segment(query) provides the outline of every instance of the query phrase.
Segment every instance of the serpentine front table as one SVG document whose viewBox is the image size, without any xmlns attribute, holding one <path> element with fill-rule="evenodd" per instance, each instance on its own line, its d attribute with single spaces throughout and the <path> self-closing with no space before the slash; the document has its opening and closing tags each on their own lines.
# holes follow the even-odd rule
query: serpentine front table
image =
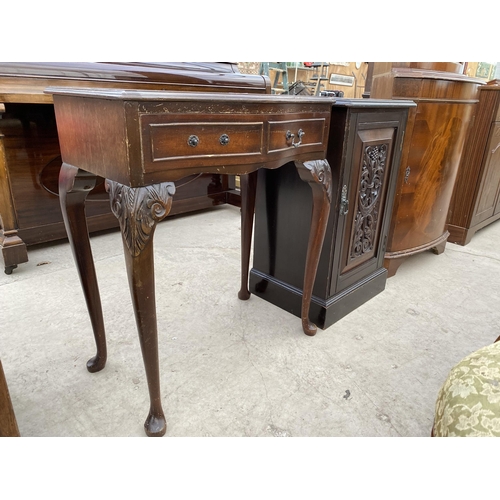
<svg viewBox="0 0 500 500">
<path fill-rule="evenodd" d="M 308 318 L 312 291 L 329 214 L 332 192 L 332 175 L 326 156 L 333 99 L 289 96 L 151 91 L 53 88 L 46 90 L 53 98 L 63 164 L 59 180 L 59 192 L 64 221 L 77 266 L 92 324 L 98 352 L 86 365 L 90 372 L 100 371 L 106 363 L 106 343 L 100 298 L 85 218 L 85 198 L 95 184 L 97 176 L 105 178 L 112 209 L 120 224 L 130 288 L 143 357 L 150 398 L 150 410 L 144 425 L 148 436 L 163 436 L 167 429 L 161 402 L 160 390 L 153 252 L 153 235 L 156 224 L 169 213 L 175 191 L 174 181 L 195 173 L 221 173 L 241 176 L 242 203 L 241 260 L 241 288 L 238 295 L 241 300 L 249 299 L 248 278 L 257 175 L 259 168 L 275 169 L 289 162 L 294 162 L 302 179 L 312 187 L 313 205 L 304 279 L 301 320 L 306 335 L 316 334 L 316 327 Z"/>
</svg>

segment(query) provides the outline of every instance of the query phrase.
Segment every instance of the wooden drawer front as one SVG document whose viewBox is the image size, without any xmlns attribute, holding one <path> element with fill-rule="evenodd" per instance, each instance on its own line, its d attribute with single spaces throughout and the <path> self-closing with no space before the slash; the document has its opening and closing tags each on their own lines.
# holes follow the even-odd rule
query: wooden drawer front
<svg viewBox="0 0 500 500">
<path fill-rule="evenodd" d="M 296 144 L 302 141 L 298 148 L 309 147 L 308 149 L 315 149 L 326 141 L 325 132 L 327 130 L 325 118 L 317 118 L 313 119 L 305 119 L 278 121 L 269 121 L 269 131 L 268 152 L 278 152 L 290 149 L 292 142 Z M 304 134 L 299 140 L 299 130 L 302 130 Z M 294 135 L 293 138 L 287 138 L 287 132 Z"/>
<path fill-rule="evenodd" d="M 238 155 L 258 155 L 262 153 L 263 132 L 264 122 L 237 123 L 225 122 L 204 122 L 178 123 L 150 123 L 143 127 L 143 133 L 150 142 L 152 162 L 161 162 L 173 160 L 201 158 L 207 157 L 214 158 Z"/>
</svg>

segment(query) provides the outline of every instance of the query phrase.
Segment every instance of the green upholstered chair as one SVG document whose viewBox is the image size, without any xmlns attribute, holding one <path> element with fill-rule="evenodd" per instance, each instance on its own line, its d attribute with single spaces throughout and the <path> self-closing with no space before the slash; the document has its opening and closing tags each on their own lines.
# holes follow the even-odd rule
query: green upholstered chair
<svg viewBox="0 0 500 500">
<path fill-rule="evenodd" d="M 499 339 L 494 343 L 482 348 L 467 356 L 454 366 L 438 394 L 435 410 L 435 415 L 432 435 L 436 437 L 481 437 L 500 436 L 500 345 Z"/>
</svg>

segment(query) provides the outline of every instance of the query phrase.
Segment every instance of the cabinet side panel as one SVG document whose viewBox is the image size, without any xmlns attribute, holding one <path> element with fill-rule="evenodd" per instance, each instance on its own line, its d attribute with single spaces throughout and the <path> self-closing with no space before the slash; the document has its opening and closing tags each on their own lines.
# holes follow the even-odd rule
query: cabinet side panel
<svg viewBox="0 0 500 500">
<path fill-rule="evenodd" d="M 463 227 L 471 227 L 471 220 L 475 212 L 474 207 L 476 198 L 480 196 L 481 186 L 481 179 L 485 172 L 484 158 L 491 124 L 494 117 L 494 112 L 498 106 L 498 100 L 500 92 L 480 89 L 479 96 L 479 102 L 475 108 L 475 115 L 468 130 L 461 161 L 458 171 L 453 194 L 448 215 L 448 224 Z"/>
</svg>

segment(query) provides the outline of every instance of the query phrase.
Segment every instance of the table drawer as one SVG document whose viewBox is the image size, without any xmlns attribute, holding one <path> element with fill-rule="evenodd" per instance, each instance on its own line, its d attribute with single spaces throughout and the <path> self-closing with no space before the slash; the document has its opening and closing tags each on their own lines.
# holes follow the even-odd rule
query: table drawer
<svg viewBox="0 0 500 500">
<path fill-rule="evenodd" d="M 233 123 L 229 122 L 200 122 L 182 123 L 173 123 L 149 123 L 143 129 L 150 142 L 151 152 L 151 158 L 153 162 L 162 162 L 172 160 L 200 158 L 214 158 L 245 154 L 245 155 L 262 154 L 264 122 Z"/>
<path fill-rule="evenodd" d="M 325 118 L 315 118 L 311 119 L 305 119 L 269 121 L 269 131 L 268 152 L 272 153 L 289 149 L 291 146 L 302 147 L 318 145 L 322 145 L 325 140 L 326 121 Z"/>
<path fill-rule="evenodd" d="M 184 109 L 156 106 L 151 109 L 143 107 L 139 116 L 139 140 L 142 145 L 142 164 L 144 173 L 158 178 L 158 172 L 168 172 L 167 176 L 174 178 L 182 174 L 181 169 L 196 172 L 207 167 L 220 174 L 229 167 L 282 161 L 286 158 L 296 158 L 298 154 L 326 153 L 330 105 L 327 110 L 315 110 L 316 106 L 304 105 L 299 101 L 285 107 L 268 105 L 256 107 L 245 106 L 229 107 L 213 106 L 210 113 L 206 112 L 206 107 L 189 109 L 196 112 L 194 121 L 192 114 L 182 113 Z"/>
</svg>

